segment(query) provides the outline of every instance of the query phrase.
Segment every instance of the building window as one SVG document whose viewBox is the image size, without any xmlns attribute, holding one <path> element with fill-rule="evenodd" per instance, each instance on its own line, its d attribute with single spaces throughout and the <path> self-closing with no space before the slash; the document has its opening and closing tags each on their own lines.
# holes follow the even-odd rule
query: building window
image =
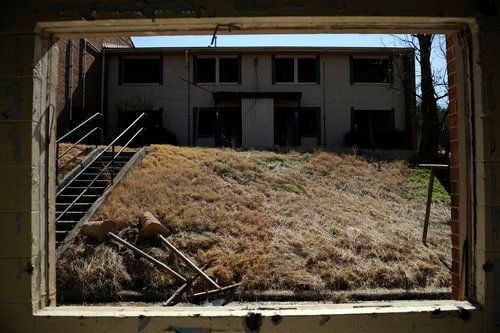
<svg viewBox="0 0 500 333">
<path fill-rule="evenodd" d="M 224 83 L 239 83 L 239 58 L 219 58 L 219 82 Z"/>
<path fill-rule="evenodd" d="M 318 115 L 319 109 L 317 108 L 301 108 L 299 113 L 300 135 L 303 137 L 317 137 L 319 132 L 319 113 Z"/>
<path fill-rule="evenodd" d="M 298 66 L 297 64 L 298 70 L 298 82 L 309 83 L 313 83 L 318 81 L 318 69 L 317 71 L 318 62 L 316 58 L 298 58 L 297 60 Z"/>
<path fill-rule="evenodd" d="M 384 59 L 375 59 L 355 58 L 351 58 L 351 79 L 352 83 L 386 83 L 390 82 L 391 70 L 391 63 L 388 58 Z"/>
<path fill-rule="evenodd" d="M 195 57 L 193 61 L 194 65 L 193 78 L 194 83 L 240 83 L 241 77 L 241 57 L 223 57 L 199 58 Z"/>
<path fill-rule="evenodd" d="M 198 137 L 214 137 L 215 135 L 216 113 L 216 109 L 198 109 L 197 134 Z"/>
<path fill-rule="evenodd" d="M 196 82 L 201 83 L 216 83 L 216 58 L 197 58 L 196 61 Z"/>
<path fill-rule="evenodd" d="M 120 83 L 131 84 L 137 84 L 152 83 L 161 84 L 162 78 L 162 57 L 157 58 L 125 58 L 121 59 L 121 66 L 120 70 L 121 76 Z"/>
<path fill-rule="evenodd" d="M 294 58 L 276 58 L 274 67 L 275 73 L 275 82 L 280 83 L 294 83 Z"/>
<path fill-rule="evenodd" d="M 320 79 L 319 76 L 319 57 L 273 57 L 273 83 L 315 83 L 319 84 Z"/>
</svg>

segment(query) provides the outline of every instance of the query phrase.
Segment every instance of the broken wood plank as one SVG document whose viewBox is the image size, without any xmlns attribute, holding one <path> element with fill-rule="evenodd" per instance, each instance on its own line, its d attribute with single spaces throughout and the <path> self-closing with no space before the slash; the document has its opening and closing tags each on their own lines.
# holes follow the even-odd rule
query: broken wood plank
<svg viewBox="0 0 500 333">
<path fill-rule="evenodd" d="M 164 237 L 161 235 L 158 236 L 163 245 L 164 245 L 172 251 L 188 265 L 204 278 L 204 279 L 217 289 L 221 289 L 221 287 L 195 264 L 186 256 L 171 243 Z"/>
<path fill-rule="evenodd" d="M 212 295 L 223 292 L 233 289 L 237 288 L 240 284 L 241 286 L 241 282 L 239 283 L 233 284 L 228 286 L 222 287 L 219 289 L 208 290 L 208 291 L 196 293 L 191 296 L 195 297 L 206 296 Z"/>
<path fill-rule="evenodd" d="M 422 240 L 423 244 L 426 246 L 429 223 L 430 215 L 432 200 L 433 190 L 434 186 L 435 170 L 448 168 L 448 165 L 444 164 L 419 164 L 419 167 L 430 167 L 430 176 L 428 188 L 426 207 L 426 211 L 424 221 Z"/>
<path fill-rule="evenodd" d="M 173 295 L 166 301 L 162 304 L 165 306 L 173 305 L 176 300 L 186 291 L 187 287 L 191 287 L 196 280 L 196 279 L 200 277 L 200 273 L 196 273 L 196 275 L 191 278 L 188 278 L 188 281 L 185 283 L 175 291 Z M 206 269 L 208 266 L 206 263 L 201 269 L 202 271 Z"/>
<path fill-rule="evenodd" d="M 170 273 L 178 280 L 186 284 L 187 279 L 183 276 L 171 268 L 167 265 L 154 258 L 141 250 L 130 243 L 111 232 L 107 233 L 111 239 L 123 246 L 131 250 L 135 253 L 138 254 L 153 264 Z"/>
</svg>

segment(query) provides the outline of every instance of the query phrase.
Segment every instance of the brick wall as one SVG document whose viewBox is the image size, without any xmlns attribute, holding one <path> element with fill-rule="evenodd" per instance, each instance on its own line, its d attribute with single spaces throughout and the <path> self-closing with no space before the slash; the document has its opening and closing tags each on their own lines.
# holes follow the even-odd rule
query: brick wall
<svg viewBox="0 0 500 333">
<path fill-rule="evenodd" d="M 448 109 L 449 123 L 450 147 L 451 158 L 450 159 L 450 177 L 451 199 L 451 221 L 452 243 L 452 294 L 454 299 L 460 299 L 460 288 L 461 284 L 460 277 L 460 235 L 459 212 L 459 180 L 458 124 L 457 99 L 457 91 L 458 89 L 456 80 L 457 74 L 456 54 L 457 48 L 452 37 L 448 35 L 446 40 L 447 52 L 448 79 L 449 93 L 449 105 Z"/>
<path fill-rule="evenodd" d="M 58 137 L 78 124 L 82 120 L 95 113 L 100 111 L 101 85 L 101 59 L 100 52 L 96 52 L 90 47 L 86 48 L 85 57 L 83 54 L 82 39 L 73 39 L 72 56 L 73 64 L 71 70 L 69 59 L 69 39 L 62 39 L 58 41 L 59 52 L 58 75 L 58 83 L 56 99 L 56 110 L 58 117 Z M 117 37 L 115 38 L 108 38 L 88 39 L 88 41 L 100 51 L 104 43 L 132 46 L 131 39 Z M 85 102 L 83 102 L 83 73 L 85 73 Z M 70 95 L 72 98 L 73 120 L 70 120 Z"/>
</svg>

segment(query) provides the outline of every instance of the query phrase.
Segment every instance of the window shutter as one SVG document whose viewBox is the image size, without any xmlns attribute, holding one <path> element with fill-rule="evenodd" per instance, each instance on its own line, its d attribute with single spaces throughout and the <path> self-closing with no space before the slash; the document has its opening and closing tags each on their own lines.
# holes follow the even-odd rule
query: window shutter
<svg viewBox="0 0 500 333">
<path fill-rule="evenodd" d="M 351 56 L 353 55 L 349 56 L 349 60 L 350 76 L 350 84 L 352 85 L 354 81 L 353 72 L 354 68 L 353 70 L 353 56 Z"/>
<path fill-rule="evenodd" d="M 193 75 L 192 82 L 195 86 L 197 83 L 197 59 L 196 55 L 193 55 Z"/>
<path fill-rule="evenodd" d="M 276 56 L 272 55 L 272 83 L 273 85 L 276 84 L 276 76 L 275 61 L 275 57 Z"/>
<path fill-rule="evenodd" d="M 159 66 L 159 72 L 160 70 L 159 77 L 159 84 L 162 85 L 163 85 L 164 75 L 164 56 L 162 55 L 160 55 Z"/>
<path fill-rule="evenodd" d="M 123 83 L 123 57 L 121 56 L 119 56 L 119 60 L 118 81 L 118 85 L 122 85 Z"/>
<path fill-rule="evenodd" d="M 242 56 L 240 55 L 238 55 L 238 84 L 242 85 Z"/>
<path fill-rule="evenodd" d="M 318 56 L 320 55 L 316 56 L 316 83 L 319 84 L 320 84 L 321 79 L 320 78 L 321 71 L 320 56 Z"/>
<path fill-rule="evenodd" d="M 321 144 L 321 108 L 316 108 L 316 119 L 317 137 L 317 143 L 319 147 Z"/>
</svg>

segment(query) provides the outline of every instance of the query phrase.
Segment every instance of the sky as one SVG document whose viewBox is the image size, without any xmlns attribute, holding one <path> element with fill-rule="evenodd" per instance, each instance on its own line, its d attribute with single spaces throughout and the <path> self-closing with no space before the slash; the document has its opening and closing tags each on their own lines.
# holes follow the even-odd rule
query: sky
<svg viewBox="0 0 500 333">
<path fill-rule="evenodd" d="M 369 34 L 299 34 L 277 35 L 270 34 L 264 35 L 247 35 L 226 34 L 217 36 L 217 47 L 271 46 L 287 46 L 360 47 L 408 47 L 401 39 L 405 39 L 405 35 Z M 211 45 L 212 35 L 187 35 L 183 36 L 161 36 L 131 37 L 136 47 L 205 47 Z M 444 35 L 438 35 L 433 44 L 433 50 L 431 58 L 432 67 L 435 72 L 443 75 L 446 68 L 446 60 L 439 46 L 439 41 L 444 42 Z M 416 81 L 418 86 L 420 80 L 419 76 L 420 70 L 416 61 Z M 442 105 L 448 102 L 444 99 L 439 103 Z"/>
</svg>

